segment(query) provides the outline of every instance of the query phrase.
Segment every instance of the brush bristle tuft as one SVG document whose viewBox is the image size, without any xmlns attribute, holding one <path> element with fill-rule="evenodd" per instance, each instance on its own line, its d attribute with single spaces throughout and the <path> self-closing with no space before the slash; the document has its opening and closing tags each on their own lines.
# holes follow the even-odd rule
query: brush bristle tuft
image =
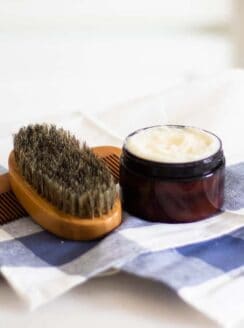
<svg viewBox="0 0 244 328">
<path fill-rule="evenodd" d="M 21 174 L 36 191 L 59 209 L 66 213 L 81 217 L 88 217 L 92 218 L 109 212 L 113 206 L 116 196 L 116 187 L 113 177 L 105 165 L 92 151 L 86 144 L 80 145 L 79 141 L 68 132 L 62 129 L 58 129 L 53 125 L 41 124 L 43 125 L 36 124 L 21 128 L 18 133 L 14 136 L 14 153 L 16 162 Z"/>
</svg>

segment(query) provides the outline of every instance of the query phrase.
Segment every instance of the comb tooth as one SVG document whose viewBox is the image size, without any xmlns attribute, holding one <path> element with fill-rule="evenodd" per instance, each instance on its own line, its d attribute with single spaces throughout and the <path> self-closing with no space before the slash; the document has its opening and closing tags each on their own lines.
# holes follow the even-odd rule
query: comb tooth
<svg viewBox="0 0 244 328">
<path fill-rule="evenodd" d="M 0 225 L 2 225 L 13 221 L 14 220 L 18 219 L 19 218 L 15 215 L 11 215 L 8 213 L 3 213 L 0 217 Z"/>
<path fill-rule="evenodd" d="M 27 215 L 26 211 L 23 209 L 12 192 L 6 192 L 1 194 L 0 195 L 0 225 L 2 225 L 10 222 L 19 218 L 23 217 Z"/>
<path fill-rule="evenodd" d="M 113 163 L 109 161 L 106 161 L 106 163 L 112 170 L 113 168 L 115 172 L 118 172 L 119 171 L 119 167 Z"/>
<path fill-rule="evenodd" d="M 101 158 L 112 158 L 116 160 L 116 162 L 119 162 L 120 157 L 115 154 L 110 152 L 111 153 L 104 154 L 106 155 L 102 154 L 104 155 L 99 155 L 99 153 L 97 153 L 97 157 L 98 156 Z"/>
<path fill-rule="evenodd" d="M 7 209 L 8 209 L 9 213 L 14 216 L 15 214 L 16 216 L 16 211 L 15 209 L 9 201 L 7 201 L 6 197 L 1 197 L 1 203 L 3 206 L 4 207 Z"/>
<path fill-rule="evenodd" d="M 110 171 L 116 180 L 117 182 L 119 179 L 119 157 L 117 155 L 113 154 L 109 154 L 101 158 L 103 161 L 107 166 Z"/>
<path fill-rule="evenodd" d="M 119 175 L 119 167 L 117 167 L 113 164 L 108 162 L 106 163 L 108 167 L 109 169 L 110 167 L 110 171 L 111 170 L 117 175 Z"/>
<path fill-rule="evenodd" d="M 114 178 L 118 179 L 119 177 L 118 173 L 116 172 L 118 171 L 108 166 L 108 168 L 112 174 Z"/>
<path fill-rule="evenodd" d="M 117 155 L 111 155 L 111 154 L 105 157 L 109 160 L 109 161 L 114 163 L 114 164 L 118 166 L 120 161 L 119 157 L 115 156 Z"/>
<path fill-rule="evenodd" d="M 4 211 L 0 212 L 2 213 L 1 217 L 6 220 L 10 220 L 11 221 L 12 219 L 17 218 L 19 217 L 19 213 L 17 212 L 15 212 L 9 209 L 9 206 L 6 206 Z"/>
<path fill-rule="evenodd" d="M 16 197 L 13 193 L 14 192 L 8 192 L 4 194 L 6 195 L 5 196 L 8 201 L 13 205 L 11 206 L 15 206 L 16 210 L 20 213 L 24 215 L 23 216 L 27 215 L 26 211 L 24 209 L 19 203 Z"/>
<path fill-rule="evenodd" d="M 119 157 L 113 154 L 113 155 L 108 156 L 110 161 L 117 165 L 119 165 L 119 161 L 120 161 Z"/>
<path fill-rule="evenodd" d="M 2 208 L 0 208 L 0 219 L 4 220 L 5 218 L 6 220 L 6 215 L 5 210 L 4 212 Z"/>
<path fill-rule="evenodd" d="M 115 179 L 118 180 L 119 178 L 118 170 L 111 167 L 107 164 L 107 167 Z"/>
<path fill-rule="evenodd" d="M 104 158 L 106 159 L 106 160 L 112 163 L 117 166 L 119 165 L 119 160 L 115 159 L 111 156 L 110 155 Z"/>
</svg>

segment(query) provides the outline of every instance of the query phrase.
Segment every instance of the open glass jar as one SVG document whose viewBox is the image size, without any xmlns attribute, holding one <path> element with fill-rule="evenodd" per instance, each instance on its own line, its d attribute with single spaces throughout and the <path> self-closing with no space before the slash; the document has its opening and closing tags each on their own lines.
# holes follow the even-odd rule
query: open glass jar
<svg viewBox="0 0 244 328">
<path fill-rule="evenodd" d="M 120 164 L 120 183 L 123 208 L 131 214 L 151 221 L 166 222 L 172 223 L 197 221 L 213 215 L 221 209 L 224 197 L 225 163 L 221 140 L 215 135 L 202 129 L 177 125 L 166 125 L 145 128 L 134 132 L 127 137 L 124 143 Z"/>
</svg>

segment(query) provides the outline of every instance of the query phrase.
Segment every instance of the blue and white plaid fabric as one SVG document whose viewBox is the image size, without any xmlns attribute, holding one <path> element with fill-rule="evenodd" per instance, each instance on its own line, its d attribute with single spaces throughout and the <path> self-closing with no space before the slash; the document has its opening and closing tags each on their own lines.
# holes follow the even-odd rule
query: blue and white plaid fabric
<svg viewBox="0 0 244 328">
<path fill-rule="evenodd" d="M 225 211 L 209 219 L 197 223 L 173 225 L 147 222 L 125 214 L 123 224 L 112 234 L 100 241 L 86 242 L 78 242 L 62 240 L 47 232 L 37 225 L 29 218 L 23 218 L 1 227 L 0 232 L 0 270 L 2 274 L 14 288 L 29 304 L 33 308 L 47 302 L 77 285 L 111 268 L 116 268 L 138 276 L 164 283 L 174 289 L 179 296 L 194 307 L 221 323 L 228 317 L 229 321 L 233 318 L 237 319 L 242 314 L 241 307 L 244 303 L 244 293 L 238 292 L 244 289 L 244 280 L 242 276 L 244 271 L 244 219 L 242 215 L 229 212 L 244 209 L 244 162 L 227 168 Z"/>
</svg>

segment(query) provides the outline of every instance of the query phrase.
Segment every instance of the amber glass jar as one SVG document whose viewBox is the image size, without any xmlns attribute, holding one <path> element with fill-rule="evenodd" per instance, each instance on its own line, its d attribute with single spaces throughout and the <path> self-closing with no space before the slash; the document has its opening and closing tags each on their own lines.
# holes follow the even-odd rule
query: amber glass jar
<svg viewBox="0 0 244 328">
<path fill-rule="evenodd" d="M 208 217 L 214 214 L 220 210 L 224 199 L 225 161 L 222 147 L 222 143 L 218 137 L 206 131 L 218 139 L 219 145 L 215 152 L 209 156 L 196 161 L 171 163 L 154 161 L 139 157 L 128 150 L 126 145 L 128 138 L 142 130 L 138 130 L 127 137 L 124 144 L 120 164 L 120 183 L 123 208 L 131 214 L 147 220 L 172 223 L 197 221 Z M 179 128 L 186 128 L 183 126 L 173 126 Z"/>
</svg>

